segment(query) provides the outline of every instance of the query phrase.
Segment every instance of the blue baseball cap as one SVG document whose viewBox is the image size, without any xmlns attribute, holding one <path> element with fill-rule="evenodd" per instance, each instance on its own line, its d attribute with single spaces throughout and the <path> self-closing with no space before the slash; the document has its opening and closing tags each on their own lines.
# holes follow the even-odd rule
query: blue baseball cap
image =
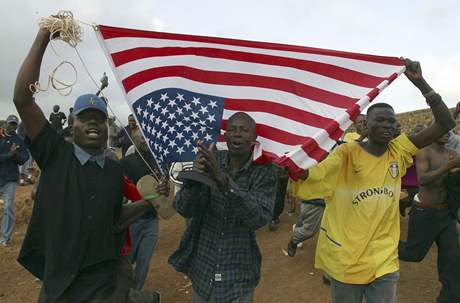
<svg viewBox="0 0 460 303">
<path fill-rule="evenodd" d="M 106 117 L 108 116 L 107 107 L 106 103 L 99 97 L 94 94 L 86 94 L 78 97 L 75 101 L 72 114 L 77 115 L 83 111 L 89 109 L 93 109 L 98 110 L 103 113 Z"/>
<path fill-rule="evenodd" d="M 13 115 L 9 115 L 6 120 L 7 124 L 13 123 L 18 124 L 19 124 L 19 120 L 17 116 Z"/>
</svg>

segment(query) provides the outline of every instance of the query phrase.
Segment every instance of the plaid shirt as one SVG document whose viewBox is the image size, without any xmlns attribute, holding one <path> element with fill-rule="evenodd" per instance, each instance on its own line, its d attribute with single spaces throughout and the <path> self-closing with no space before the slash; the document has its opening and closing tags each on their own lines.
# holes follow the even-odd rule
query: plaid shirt
<svg viewBox="0 0 460 303">
<path fill-rule="evenodd" d="M 272 164 L 259 165 L 250 161 L 233 176 L 229 167 L 226 151 L 217 151 L 216 158 L 222 169 L 229 179 L 229 190 L 225 193 L 192 181 L 186 181 L 183 188 L 177 194 L 174 201 L 174 206 L 180 214 L 186 218 L 191 218 L 181 241 L 180 247 L 170 258 L 169 262 L 176 270 L 186 273 L 193 283 L 193 289 L 202 297 L 208 299 L 212 292 L 217 302 L 231 302 L 242 297 L 255 288 L 260 279 L 261 255 L 256 241 L 255 232 L 258 228 L 263 227 L 271 219 L 274 207 L 276 191 L 280 170 Z"/>
</svg>

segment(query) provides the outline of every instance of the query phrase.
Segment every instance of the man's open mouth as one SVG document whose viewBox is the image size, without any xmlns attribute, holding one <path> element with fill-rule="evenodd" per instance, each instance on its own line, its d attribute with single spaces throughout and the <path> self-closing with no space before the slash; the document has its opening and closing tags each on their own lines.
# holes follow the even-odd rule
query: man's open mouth
<svg viewBox="0 0 460 303">
<path fill-rule="evenodd" d="M 95 128 L 90 128 L 86 130 L 87 137 L 92 138 L 99 138 L 100 134 L 99 130 Z"/>
</svg>

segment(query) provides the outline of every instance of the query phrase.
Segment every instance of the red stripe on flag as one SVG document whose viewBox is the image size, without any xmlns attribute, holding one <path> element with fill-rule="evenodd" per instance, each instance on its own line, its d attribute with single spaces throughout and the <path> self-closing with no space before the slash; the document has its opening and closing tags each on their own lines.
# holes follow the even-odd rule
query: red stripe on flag
<svg viewBox="0 0 460 303">
<path fill-rule="evenodd" d="M 347 52 L 316 48 L 283 44 L 232 39 L 224 38 L 199 36 L 147 31 L 113 27 L 103 25 L 99 25 L 99 29 L 104 39 L 121 38 L 129 37 L 136 38 L 149 38 L 186 41 L 209 43 L 215 43 L 225 45 L 229 45 L 273 50 L 315 54 L 322 55 L 345 58 L 360 60 L 396 66 L 403 66 L 404 62 L 400 59 L 395 57 L 379 56 L 356 53 Z"/>
<path fill-rule="evenodd" d="M 370 91 L 367 95 L 368 96 L 370 100 L 369 100 L 370 102 L 374 100 L 378 95 L 380 92 L 381 91 L 377 88 L 374 88 L 374 89 Z"/>
<path fill-rule="evenodd" d="M 391 74 L 393 75 L 389 75 L 391 76 L 387 78 L 389 79 L 387 79 L 390 85 L 398 76 L 398 74 L 396 73 Z"/>
<path fill-rule="evenodd" d="M 319 162 L 327 156 L 328 152 L 322 149 L 314 139 L 310 138 L 307 140 L 303 142 L 302 148 L 305 152 L 307 154 L 311 157 L 310 158 L 314 159 Z"/>
<path fill-rule="evenodd" d="M 289 176 L 294 180 L 296 180 L 303 174 L 305 170 L 298 166 L 289 158 L 284 156 L 284 157 L 278 159 L 273 162 L 275 163 L 283 167 L 284 167 L 288 168 L 289 172 Z"/>
<path fill-rule="evenodd" d="M 254 162 L 260 164 L 265 164 L 263 163 L 278 161 L 279 159 L 279 158 L 276 154 L 263 150 L 262 151 L 262 155 L 256 159 L 255 160 Z"/>
<path fill-rule="evenodd" d="M 354 121 L 355 121 L 358 115 L 360 114 L 361 110 L 358 104 L 355 104 L 355 105 L 346 110 L 346 111 L 349 115 L 351 120 Z"/>
<path fill-rule="evenodd" d="M 349 97 L 334 93 L 286 79 L 237 73 L 207 71 L 183 66 L 170 66 L 166 67 L 162 67 L 147 69 L 132 75 L 126 78 L 122 81 L 125 89 L 128 92 L 134 88 L 148 81 L 166 77 L 180 77 L 204 83 L 234 86 L 249 86 L 279 90 L 294 94 L 301 97 L 337 107 L 347 108 L 353 105 L 357 100 Z"/>
<path fill-rule="evenodd" d="M 129 62 L 145 58 L 184 55 L 195 55 L 204 57 L 225 59 L 262 64 L 288 67 L 310 72 L 353 84 L 358 86 L 372 88 L 383 82 L 387 78 L 374 76 L 330 64 L 312 61 L 277 56 L 236 51 L 212 48 L 182 47 L 171 47 L 157 48 L 139 47 L 111 54 L 116 67 L 120 66 Z"/>
</svg>

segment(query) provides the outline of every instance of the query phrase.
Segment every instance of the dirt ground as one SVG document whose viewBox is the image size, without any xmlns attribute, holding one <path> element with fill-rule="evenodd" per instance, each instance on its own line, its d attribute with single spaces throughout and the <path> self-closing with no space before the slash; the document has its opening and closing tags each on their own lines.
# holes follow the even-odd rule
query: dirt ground
<svg viewBox="0 0 460 303">
<path fill-rule="evenodd" d="M 255 293 L 255 303 L 290 303 L 295 302 L 324 303 L 329 302 L 329 288 L 322 283 L 322 275 L 320 271 L 314 269 L 314 251 L 316 243 L 316 238 L 304 243 L 303 248 L 299 250 L 294 258 L 286 257 L 282 251 L 287 243 L 292 225 L 296 219 L 295 215 L 291 217 L 284 213 L 281 218 L 281 224 L 277 231 L 271 232 L 264 228 L 258 231 L 258 241 L 263 257 L 262 279 Z M 30 194 L 31 186 L 18 187 L 16 198 L 16 209 L 18 224 L 14 234 L 13 245 L 9 247 L 0 247 L 0 303 L 36 302 L 40 288 L 40 283 L 36 282 L 34 277 L 21 267 L 16 261 L 25 231 L 31 208 L 31 202 L 26 200 Z M 151 269 L 145 287 L 149 289 L 156 289 L 162 293 L 162 302 L 169 303 L 182 303 L 191 302 L 191 283 L 181 274 L 176 272 L 167 264 L 167 260 L 170 255 L 177 247 L 184 228 L 184 221 L 180 216 L 176 215 L 169 220 L 161 220 L 161 228 L 160 239 L 151 263 Z M 401 263 L 401 279 L 398 286 L 398 297 L 400 303 L 423 303 L 434 302 L 440 289 L 440 285 L 437 279 L 436 264 L 436 247 L 434 246 L 422 263 Z M 401 231 L 404 238 L 407 231 L 407 219 L 402 218 Z"/>
</svg>

